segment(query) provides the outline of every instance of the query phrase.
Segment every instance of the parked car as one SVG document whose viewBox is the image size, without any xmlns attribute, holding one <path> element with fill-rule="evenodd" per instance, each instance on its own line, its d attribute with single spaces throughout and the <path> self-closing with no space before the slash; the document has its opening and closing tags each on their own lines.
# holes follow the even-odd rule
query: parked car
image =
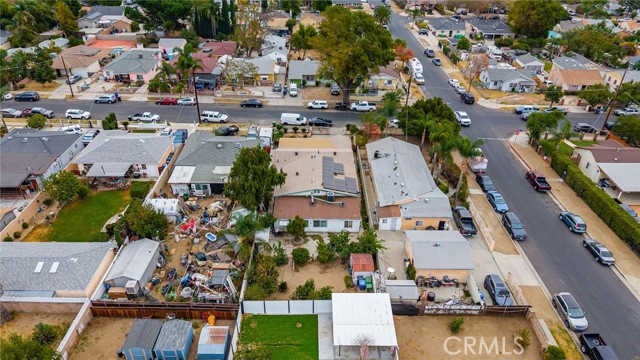
<svg viewBox="0 0 640 360">
<path fill-rule="evenodd" d="M 606 265 L 614 265 L 615 261 L 611 251 L 604 245 L 595 240 L 591 239 L 583 239 L 583 245 L 595 258 L 597 262 Z"/>
<path fill-rule="evenodd" d="M 196 101 L 195 98 L 189 97 L 184 97 L 186 98 L 182 98 L 177 101 L 177 105 L 188 106 L 194 106 L 196 105 Z"/>
<path fill-rule="evenodd" d="M 256 99 L 247 99 L 249 100 L 245 100 L 240 103 L 241 107 L 250 107 L 261 108 L 263 105 L 261 101 Z"/>
<path fill-rule="evenodd" d="M 579 123 L 574 126 L 574 131 L 581 133 L 595 133 L 599 130 L 589 124 L 585 123 Z"/>
<path fill-rule="evenodd" d="M 480 187 L 484 192 L 492 191 L 496 190 L 494 185 L 490 177 L 485 174 L 476 174 L 476 178 L 475 176 L 476 181 Z"/>
<path fill-rule="evenodd" d="M 83 143 L 86 145 L 94 139 L 100 132 L 100 130 L 98 129 L 89 129 L 87 133 L 86 132 L 82 138 Z"/>
<path fill-rule="evenodd" d="M 423 28 L 419 29 L 418 34 L 421 35 L 428 35 L 428 29 L 421 29 Z"/>
<path fill-rule="evenodd" d="M 308 102 L 307 107 L 310 109 L 326 109 L 328 108 L 328 104 L 327 101 L 321 100 L 313 100 L 315 101 Z"/>
<path fill-rule="evenodd" d="M 546 181 L 546 177 L 540 173 L 533 171 L 526 171 L 525 177 L 533 187 L 537 191 L 542 192 L 551 191 L 551 185 Z"/>
<path fill-rule="evenodd" d="M 579 216 L 569 211 L 563 211 L 559 216 L 560 220 L 564 222 L 568 226 L 569 230 L 575 233 L 585 233 L 587 230 L 587 226 L 583 219 Z"/>
<path fill-rule="evenodd" d="M 442 64 L 441 60 L 438 58 L 433 58 L 432 63 L 436 66 L 441 66 Z"/>
<path fill-rule="evenodd" d="M 111 104 L 116 103 L 118 99 L 117 98 L 114 94 L 104 94 L 106 95 L 101 95 L 94 98 L 94 103 L 107 103 Z"/>
<path fill-rule="evenodd" d="M 451 79 L 448 80 L 449 85 L 455 88 L 456 86 L 460 85 L 459 81 L 456 79 L 451 78 Z"/>
<path fill-rule="evenodd" d="M 40 100 L 40 95 L 36 92 L 25 92 L 15 95 L 14 100 L 19 102 L 21 101 L 25 101 L 32 102 Z"/>
<path fill-rule="evenodd" d="M 313 117 L 308 120 L 308 124 L 311 126 L 330 127 L 333 125 L 331 120 L 326 119 L 321 117 Z"/>
<path fill-rule="evenodd" d="M 366 112 L 367 111 L 374 111 L 377 109 L 377 105 L 375 103 L 366 101 L 356 101 L 350 105 L 350 111 Z"/>
<path fill-rule="evenodd" d="M 227 126 L 223 126 L 216 129 L 215 134 L 218 136 L 232 136 L 237 134 L 239 130 L 239 127 L 235 125 L 231 125 Z"/>
<path fill-rule="evenodd" d="M 202 121 L 206 123 L 226 123 L 228 120 L 228 115 L 215 111 L 203 111 L 200 115 Z"/>
<path fill-rule="evenodd" d="M 564 115 L 567 115 L 567 111 L 565 108 L 559 107 L 552 107 L 547 109 L 546 109 L 542 112 L 546 113 L 557 112 L 555 111 L 560 112 Z"/>
<path fill-rule="evenodd" d="M 13 94 L 9 92 L 6 92 L 2 97 L 3 100 L 9 100 L 13 99 Z"/>
<path fill-rule="evenodd" d="M 502 280 L 499 275 L 495 274 L 490 274 L 485 277 L 484 283 L 484 287 L 493 301 L 495 305 L 504 306 L 509 306 L 513 305 L 513 301 L 509 290 L 505 284 Z"/>
<path fill-rule="evenodd" d="M 462 126 L 470 126 L 471 124 L 471 120 L 468 114 L 464 111 L 456 111 L 454 112 L 456 119 L 456 121 Z"/>
<path fill-rule="evenodd" d="M 541 110 L 537 107 L 532 106 L 528 105 L 524 105 L 526 106 L 520 106 L 514 109 L 514 112 L 517 114 L 521 114 L 524 112 L 538 111 Z"/>
<path fill-rule="evenodd" d="M 330 91 L 331 95 L 337 96 L 340 95 L 341 91 L 341 90 L 340 86 L 335 83 L 334 82 L 331 86 Z"/>
<path fill-rule="evenodd" d="M 639 217 L 637 212 L 630 206 L 628 204 L 622 203 L 619 200 L 615 199 L 614 199 L 623 209 L 624 210 L 638 222 L 640 222 L 640 217 Z"/>
<path fill-rule="evenodd" d="M 634 108 L 626 108 L 622 109 L 618 109 L 614 111 L 614 115 L 618 116 L 627 115 L 625 116 L 632 115 L 638 115 L 639 111 L 638 109 Z"/>
<path fill-rule="evenodd" d="M 618 360 L 617 356 L 611 347 L 607 345 L 607 344 L 601 336 L 600 334 L 596 333 L 590 334 L 581 334 L 579 338 L 581 352 L 586 355 L 592 360 Z"/>
<path fill-rule="evenodd" d="M 337 102 L 335 106 L 334 104 L 334 109 L 337 110 L 347 110 L 349 109 L 349 105 L 348 103 L 340 102 L 338 104 Z"/>
<path fill-rule="evenodd" d="M 3 117 L 12 118 L 18 118 L 22 117 L 22 111 L 12 108 L 3 108 L 1 111 Z"/>
<path fill-rule="evenodd" d="M 165 97 L 158 100 L 154 103 L 157 105 L 178 105 L 178 99 L 171 97 Z"/>
<path fill-rule="evenodd" d="M 32 107 L 34 108 L 25 109 L 22 114 L 23 117 L 29 117 L 33 116 L 37 114 L 44 116 L 47 118 L 53 118 L 54 116 L 54 112 L 41 107 Z"/>
<path fill-rule="evenodd" d="M 435 56 L 435 52 L 434 50 L 430 48 L 426 48 L 424 51 L 424 54 L 429 58 L 434 58 Z"/>
<path fill-rule="evenodd" d="M 81 119 L 85 120 L 91 118 L 91 113 L 83 110 L 77 109 L 67 109 L 65 113 L 65 118 L 68 119 Z"/>
<path fill-rule="evenodd" d="M 466 104 L 474 104 L 475 102 L 475 97 L 470 93 L 466 93 L 466 92 L 463 94 L 461 94 L 461 101 L 465 103 Z"/>
<path fill-rule="evenodd" d="M 477 234 L 477 228 L 473 220 L 471 212 L 466 208 L 461 206 L 457 206 L 452 210 L 454 220 L 460 232 L 464 236 L 472 236 Z"/>
<path fill-rule="evenodd" d="M 532 114 L 537 113 L 539 112 L 537 111 L 525 111 L 527 112 L 523 112 L 520 116 L 523 121 L 528 121 L 528 119 Z"/>
<path fill-rule="evenodd" d="M 423 85 L 425 84 L 425 80 L 423 74 L 421 73 L 414 73 L 413 76 L 414 80 L 417 85 Z"/>
<path fill-rule="evenodd" d="M 499 213 L 504 213 L 508 211 L 509 209 L 507 204 L 503 197 L 499 192 L 495 191 L 488 191 L 486 196 L 488 201 L 491 205 L 494 210 L 495 211 Z"/>
<path fill-rule="evenodd" d="M 560 314 L 561 319 L 562 319 L 567 327 L 575 331 L 584 331 L 588 326 L 588 322 L 583 311 L 573 296 L 567 292 L 559 292 L 561 293 L 554 294 L 552 298 L 552 305 L 557 309 Z"/>
<path fill-rule="evenodd" d="M 282 92 L 282 84 L 278 83 L 274 83 L 273 88 L 272 86 L 272 91 L 275 92 Z"/>
<path fill-rule="evenodd" d="M 527 234 L 525 230 L 524 231 L 524 226 L 518 217 L 514 212 L 507 211 L 502 216 L 502 223 L 510 237 L 514 240 L 526 240 Z"/>
<path fill-rule="evenodd" d="M 66 81 L 67 84 L 74 84 L 82 80 L 82 77 L 77 75 L 71 75 L 73 76 L 69 76 L 69 77 Z"/>
<path fill-rule="evenodd" d="M 391 119 L 388 124 L 389 128 L 399 128 L 400 126 L 400 120 L 398 119 Z"/>
<path fill-rule="evenodd" d="M 142 113 L 137 113 L 131 116 L 128 116 L 128 120 L 130 121 L 149 122 L 153 122 L 160 121 L 160 115 L 151 113 L 152 112 L 146 112 Z"/>
</svg>

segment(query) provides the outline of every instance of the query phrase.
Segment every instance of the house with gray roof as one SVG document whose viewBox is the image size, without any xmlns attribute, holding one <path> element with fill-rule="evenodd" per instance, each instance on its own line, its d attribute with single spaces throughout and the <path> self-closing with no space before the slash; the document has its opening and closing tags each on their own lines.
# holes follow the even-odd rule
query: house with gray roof
<svg viewBox="0 0 640 360">
<path fill-rule="evenodd" d="M 42 180 L 64 169 L 83 148 L 82 135 L 53 131 L 41 131 L 27 128 L 23 129 L 15 129 L 0 139 L 0 186 L 3 198 L 19 195 L 23 197 L 29 192 L 36 192 L 42 189 Z"/>
<path fill-rule="evenodd" d="M 286 38 L 271 34 L 266 36 L 265 36 L 263 44 L 262 44 L 260 52 L 261 56 L 264 56 L 274 52 L 278 52 L 285 55 L 288 55 L 289 50 L 288 46 L 288 42 Z"/>
<path fill-rule="evenodd" d="M 106 77 L 117 81 L 130 82 L 142 81 L 147 83 L 156 76 L 161 66 L 162 56 L 160 49 L 131 49 L 123 52 L 115 59 L 103 67 L 103 72 Z"/>
<path fill-rule="evenodd" d="M 77 20 L 79 29 L 92 28 L 107 28 L 117 21 L 124 17 L 124 6 L 101 6 L 97 5 L 92 7 L 86 15 Z"/>
<path fill-rule="evenodd" d="M 481 72 L 479 79 L 483 82 L 483 88 L 492 89 L 508 92 L 517 92 L 530 93 L 534 91 L 537 84 L 533 79 L 531 73 L 525 70 L 511 69 L 488 69 Z"/>
<path fill-rule="evenodd" d="M 504 20 L 498 19 L 488 19 L 485 17 L 474 17 L 466 20 L 467 29 L 471 37 L 478 35 L 482 35 L 486 39 L 494 40 L 500 38 L 506 37 L 507 38 L 514 38 L 515 34 L 505 22 Z"/>
<path fill-rule="evenodd" d="M 315 80 L 320 80 L 317 74 L 320 68 L 320 62 L 313 60 L 291 60 L 289 63 L 288 78 L 290 82 L 294 82 L 299 86 L 301 86 L 303 79 L 307 85 L 315 85 Z"/>
<path fill-rule="evenodd" d="M 459 21 L 459 20 L 447 17 L 426 17 L 429 27 L 431 31 L 435 32 L 435 36 L 442 37 L 453 37 L 458 34 L 464 34 L 466 29 L 465 21 Z"/>
<path fill-rule="evenodd" d="M 158 49 L 164 54 L 177 52 L 177 49 L 183 50 L 186 44 L 187 44 L 187 40 L 180 38 L 161 38 L 158 43 Z"/>
<path fill-rule="evenodd" d="M 528 53 L 517 57 L 515 60 L 516 65 L 533 74 L 535 74 L 543 70 L 544 66 L 543 62 L 530 54 Z"/>
<path fill-rule="evenodd" d="M 418 146 L 392 137 L 389 137 L 366 144 L 369 167 L 376 199 L 376 207 L 373 220 L 380 230 L 436 230 L 443 230 L 448 228 L 452 215 L 448 197 L 437 186 Z"/>
<path fill-rule="evenodd" d="M 421 276 L 427 278 L 434 276 L 440 280 L 446 275 L 451 279 L 456 279 L 461 283 L 466 282 L 469 272 L 474 269 L 469 242 L 457 231 L 431 231 L 407 230 L 402 233 L 407 257 L 414 266 L 416 270 L 416 277 Z"/>
<path fill-rule="evenodd" d="M 126 360 L 154 360 L 154 355 L 153 350 L 163 325 L 161 321 L 154 319 L 138 319 L 133 324 L 130 330 L 126 335 L 125 341 L 121 349 L 122 353 Z"/>
<path fill-rule="evenodd" d="M 71 241 L 62 243 L 40 242 L 0 242 L 0 282 L 3 286 L 4 292 L 3 299 L 10 298 L 38 297 L 51 298 L 90 298 L 115 256 L 113 249 L 118 246 L 113 242 L 101 243 L 80 243 Z M 73 237 L 74 233 L 69 233 L 68 237 Z"/>
<path fill-rule="evenodd" d="M 174 195 L 193 194 L 200 196 L 209 196 L 222 193 L 226 182 L 236 157 L 242 148 L 259 146 L 259 139 L 248 139 L 244 137 L 230 136 L 217 136 L 213 133 L 206 131 L 197 131 L 190 135 L 176 162 L 168 182 Z"/>
<path fill-rule="evenodd" d="M 335 6 L 340 6 L 349 8 L 354 7 L 358 7 L 362 6 L 362 2 L 359 0 L 332 0 L 332 5 Z"/>
<path fill-rule="evenodd" d="M 111 287 L 121 287 L 134 288 L 136 284 L 138 289 L 142 289 L 151 278 L 159 261 L 160 252 L 160 246 L 159 242 L 148 239 L 141 239 L 129 243 L 121 248 L 109 272 L 103 281 Z"/>
<path fill-rule="evenodd" d="M 172 151 L 172 138 L 168 136 L 161 136 L 157 134 L 135 133 L 130 133 L 124 130 L 109 130 L 102 132 L 87 145 L 74 161 L 81 173 L 88 177 L 122 177 L 131 175 L 146 178 L 156 178 L 164 168 L 166 159 Z"/>
<path fill-rule="evenodd" d="M 568 52 L 563 56 L 557 57 L 552 60 L 552 70 L 595 70 L 599 68 L 599 66 L 587 58 L 578 53 L 572 52 Z"/>
</svg>

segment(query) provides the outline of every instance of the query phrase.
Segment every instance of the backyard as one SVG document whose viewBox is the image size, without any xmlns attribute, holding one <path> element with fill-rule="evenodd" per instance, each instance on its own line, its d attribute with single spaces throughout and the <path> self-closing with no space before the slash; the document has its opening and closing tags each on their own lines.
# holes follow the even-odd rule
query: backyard
<svg viewBox="0 0 640 360">
<path fill-rule="evenodd" d="M 286 359 L 295 359 L 302 360 L 319 358 L 318 321 L 317 315 L 248 315 L 244 317 L 240 340 L 240 344 L 262 344 L 271 355 L 271 360 Z"/>
<path fill-rule="evenodd" d="M 113 216 L 124 209 L 130 201 L 129 191 L 102 191 L 100 192 L 92 192 L 83 200 L 77 200 L 72 203 L 67 205 L 60 210 L 56 218 L 51 225 L 39 225 L 32 229 L 24 240 L 34 242 L 41 241 L 64 242 L 88 242 L 93 241 L 94 237 L 98 234 L 107 221 Z"/>
</svg>

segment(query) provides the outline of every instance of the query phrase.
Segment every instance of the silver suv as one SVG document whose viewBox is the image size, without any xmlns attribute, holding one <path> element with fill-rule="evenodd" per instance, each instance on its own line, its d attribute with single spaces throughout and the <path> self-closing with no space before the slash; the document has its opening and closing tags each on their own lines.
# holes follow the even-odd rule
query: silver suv
<svg viewBox="0 0 640 360">
<path fill-rule="evenodd" d="M 113 94 L 108 94 L 104 95 L 101 95 L 94 98 L 94 103 L 107 103 L 112 104 L 116 102 L 117 102 L 117 97 Z"/>
<path fill-rule="evenodd" d="M 557 309 L 566 326 L 575 331 L 582 331 L 586 330 L 588 326 L 588 322 L 583 311 L 573 296 L 567 292 L 562 292 L 553 295 L 552 302 L 553 306 Z"/>
<path fill-rule="evenodd" d="M 488 292 L 495 305 L 504 306 L 509 306 L 513 305 L 513 301 L 509 290 L 500 277 L 496 274 L 490 274 L 485 277 L 484 283 L 484 287 Z"/>
</svg>

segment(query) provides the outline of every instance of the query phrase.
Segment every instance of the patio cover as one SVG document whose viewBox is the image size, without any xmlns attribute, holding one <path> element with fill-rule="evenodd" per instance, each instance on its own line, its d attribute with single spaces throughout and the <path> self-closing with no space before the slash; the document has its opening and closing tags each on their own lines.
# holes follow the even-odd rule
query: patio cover
<svg viewBox="0 0 640 360">
<path fill-rule="evenodd" d="M 605 173 L 609 178 L 622 192 L 640 192 L 640 163 L 599 163 L 598 165 L 601 171 Z"/>
<path fill-rule="evenodd" d="M 196 169 L 196 166 L 176 166 L 173 171 L 168 182 L 170 184 L 190 184 L 193 174 Z"/>
<path fill-rule="evenodd" d="M 124 176 L 132 165 L 130 164 L 104 163 L 95 163 L 87 173 L 86 176 L 89 177 L 120 177 Z"/>
</svg>

